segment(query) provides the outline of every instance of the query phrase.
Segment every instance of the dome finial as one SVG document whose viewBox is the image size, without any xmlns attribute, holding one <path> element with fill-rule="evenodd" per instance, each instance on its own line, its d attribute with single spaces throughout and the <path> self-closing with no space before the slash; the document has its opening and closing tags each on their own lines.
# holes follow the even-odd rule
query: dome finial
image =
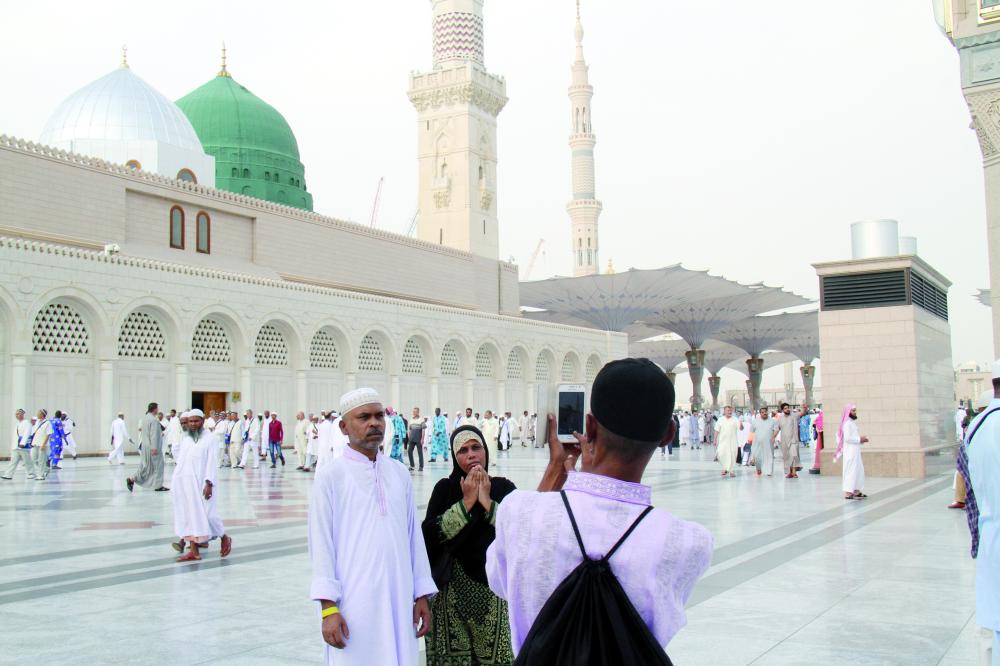
<svg viewBox="0 0 1000 666">
<path fill-rule="evenodd" d="M 120 66 L 122 68 L 129 68 L 127 61 L 127 45 L 122 44 L 122 60 Z"/>
<path fill-rule="evenodd" d="M 217 76 L 220 77 L 231 77 L 227 69 L 227 58 L 226 53 L 227 51 L 224 40 L 222 43 L 221 58 L 221 68 Z"/>
</svg>

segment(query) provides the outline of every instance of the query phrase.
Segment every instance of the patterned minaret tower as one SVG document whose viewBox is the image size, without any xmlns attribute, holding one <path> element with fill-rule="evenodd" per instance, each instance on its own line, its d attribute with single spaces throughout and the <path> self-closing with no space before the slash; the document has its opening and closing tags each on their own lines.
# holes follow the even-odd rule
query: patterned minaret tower
<svg viewBox="0 0 1000 666">
<path fill-rule="evenodd" d="M 452 247 L 496 260 L 499 256 L 496 189 L 497 139 L 497 116 L 507 101 L 505 79 L 488 73 L 484 67 L 483 0 L 432 0 L 433 68 L 432 72 L 411 74 L 408 96 L 417 111 L 419 186 L 417 233 L 421 240 Z"/>
<path fill-rule="evenodd" d="M 572 80 L 568 93 L 571 104 L 571 120 L 572 132 L 569 139 L 569 144 L 572 150 L 572 176 L 573 198 L 567 205 L 572 227 L 572 242 L 573 276 L 593 275 L 599 272 L 598 243 L 598 221 L 602 208 L 601 202 L 596 199 L 594 156 L 596 137 L 592 132 L 591 115 L 591 103 L 594 88 L 589 84 L 588 70 L 583 51 L 583 29 L 580 17 L 579 0 L 577 0 L 577 12 L 575 28 L 576 56 L 572 68 Z"/>
</svg>

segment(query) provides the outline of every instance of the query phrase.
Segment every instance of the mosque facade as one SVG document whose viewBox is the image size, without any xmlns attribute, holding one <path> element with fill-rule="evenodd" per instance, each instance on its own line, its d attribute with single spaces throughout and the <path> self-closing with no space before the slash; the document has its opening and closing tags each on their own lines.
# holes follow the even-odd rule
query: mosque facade
<svg viewBox="0 0 1000 666">
<path fill-rule="evenodd" d="M 498 260 L 494 241 L 466 243 L 422 232 L 417 240 L 314 213 L 294 135 L 279 112 L 238 84 L 224 66 L 217 77 L 173 104 L 125 65 L 71 96 L 55 112 L 37 144 L 0 135 L 0 412 L 65 409 L 73 416 L 81 453 L 106 453 L 111 421 L 119 410 L 134 425 L 150 400 L 166 408 L 271 409 L 290 422 L 296 412 L 333 408 L 343 390 L 372 385 L 395 408 L 433 410 L 547 411 L 559 382 L 590 383 L 604 362 L 628 355 L 626 335 L 522 318 L 516 266 Z M 438 120 L 462 131 L 447 133 L 449 164 L 464 164 L 461 177 L 452 171 L 453 195 L 482 200 L 484 191 L 495 195 L 495 120 L 503 98 L 502 81 L 481 69 L 481 1 L 441 0 L 434 3 L 436 70 L 428 76 L 461 78 L 474 100 L 455 102 Z M 482 209 L 447 228 L 481 229 Z M 424 127 L 446 109 L 430 103 L 417 114 Z M 496 234 L 495 197 L 486 219 Z M 420 202 L 423 208 L 427 188 L 436 182 L 421 180 Z M 485 94 L 493 95 L 490 109 L 481 108 Z"/>
</svg>

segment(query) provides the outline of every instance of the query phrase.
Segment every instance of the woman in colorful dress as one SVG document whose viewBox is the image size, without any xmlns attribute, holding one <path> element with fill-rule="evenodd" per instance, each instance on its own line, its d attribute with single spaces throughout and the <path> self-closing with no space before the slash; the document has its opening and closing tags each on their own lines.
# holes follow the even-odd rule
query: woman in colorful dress
<svg viewBox="0 0 1000 666">
<path fill-rule="evenodd" d="M 392 422 L 393 430 L 389 456 L 393 459 L 405 464 L 403 456 L 403 452 L 405 449 L 406 425 L 402 417 L 393 408 L 389 407 L 385 410 Z"/>
<path fill-rule="evenodd" d="M 488 586 L 485 571 L 486 551 L 495 538 L 495 521 L 498 505 L 516 487 L 508 479 L 488 476 L 489 454 L 483 434 L 474 425 L 458 427 L 451 435 L 453 472 L 434 486 L 422 527 L 434 579 L 440 592 L 432 600 L 433 626 L 426 639 L 426 662 L 428 666 L 470 666 L 474 664 L 509 665 L 513 660 L 511 636 L 506 602 L 495 595 Z"/>
</svg>

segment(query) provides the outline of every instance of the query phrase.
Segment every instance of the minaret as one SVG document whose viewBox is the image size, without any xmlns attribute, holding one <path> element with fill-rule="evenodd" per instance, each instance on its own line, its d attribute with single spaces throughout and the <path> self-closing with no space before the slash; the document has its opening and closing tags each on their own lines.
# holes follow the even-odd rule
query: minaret
<svg viewBox="0 0 1000 666">
<path fill-rule="evenodd" d="M 497 116 L 507 102 L 505 80 L 487 72 L 484 65 L 483 0 L 432 0 L 433 70 L 426 73 L 411 73 L 408 95 L 417 111 L 419 190 L 418 200 L 417 235 L 419 239 L 455 248 L 495 260 L 499 258 L 496 177 L 497 153 Z"/>
<path fill-rule="evenodd" d="M 572 150 L 572 176 L 573 198 L 567 205 L 572 227 L 572 244 L 573 276 L 593 275 L 599 272 L 598 220 L 603 206 L 596 198 L 594 156 L 596 137 L 592 132 L 591 115 L 591 103 L 594 88 L 589 84 L 588 70 L 583 51 L 583 29 L 580 17 L 579 0 L 577 0 L 577 12 L 575 28 L 576 56 L 572 68 L 572 80 L 568 93 L 571 104 L 571 122 L 572 132 L 569 139 L 569 144 Z"/>
</svg>

